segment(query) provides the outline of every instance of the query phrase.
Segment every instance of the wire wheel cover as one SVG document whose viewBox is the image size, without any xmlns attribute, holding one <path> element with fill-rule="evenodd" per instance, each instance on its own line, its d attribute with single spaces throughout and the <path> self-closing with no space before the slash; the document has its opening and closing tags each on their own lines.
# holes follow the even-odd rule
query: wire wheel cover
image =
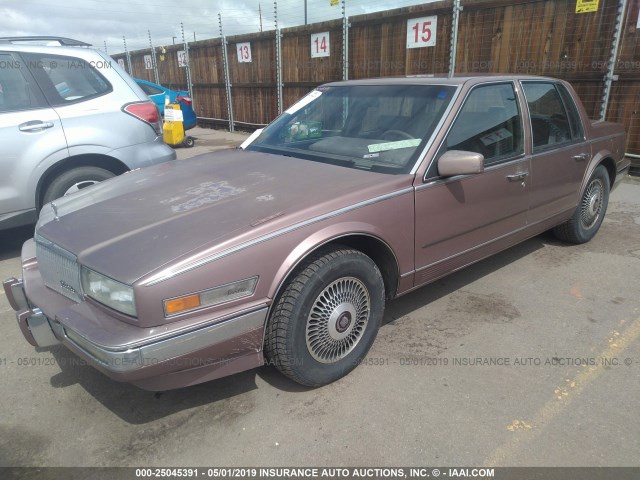
<svg viewBox="0 0 640 480">
<path fill-rule="evenodd" d="M 600 179 L 596 178 L 591 181 L 586 190 L 581 203 L 581 212 L 580 217 L 582 225 L 586 230 L 594 226 L 600 216 L 603 207 L 604 185 Z"/>
<path fill-rule="evenodd" d="M 364 334 L 370 315 L 370 300 L 369 293 L 365 285 L 355 277 L 343 277 L 329 284 L 317 297 L 308 316 L 306 327 L 306 343 L 309 352 L 314 359 L 322 363 L 333 363 L 347 356 L 356 346 Z"/>
</svg>

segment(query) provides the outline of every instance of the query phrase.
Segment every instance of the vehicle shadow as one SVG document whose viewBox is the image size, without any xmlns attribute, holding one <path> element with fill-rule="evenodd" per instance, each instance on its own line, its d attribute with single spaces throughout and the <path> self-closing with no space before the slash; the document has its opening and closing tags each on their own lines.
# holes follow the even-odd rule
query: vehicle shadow
<svg viewBox="0 0 640 480">
<path fill-rule="evenodd" d="M 146 424 L 190 409 L 216 404 L 256 389 L 255 370 L 240 373 L 235 375 L 189 387 L 162 392 L 147 391 L 130 384 L 121 383 L 111 379 L 95 369 L 63 346 L 56 346 L 45 350 L 52 353 L 61 371 L 50 378 L 51 387 L 64 388 L 77 384 L 104 406 L 125 422 L 133 425 Z"/>
<path fill-rule="evenodd" d="M 26 240 L 33 237 L 35 225 L 28 225 L 30 226 L 19 227 L 0 231 L 0 261 L 1 261 L 16 257 L 20 257 L 22 246 Z"/>
<path fill-rule="evenodd" d="M 454 292 L 520 259 L 530 255 L 547 245 L 560 246 L 571 246 L 557 240 L 551 232 L 546 232 L 528 240 L 446 276 L 394 300 L 387 302 L 385 313 L 382 323 L 383 326 L 403 317 L 412 312 Z"/>
<path fill-rule="evenodd" d="M 382 327 L 404 317 L 409 314 L 478 280 L 520 259 L 530 255 L 547 245 L 560 246 L 571 246 L 557 240 L 549 231 L 474 264 L 396 299 L 387 302 L 382 323 Z M 279 374 L 275 368 L 263 368 L 256 371 L 258 375 L 263 380 L 275 388 L 289 392 L 301 392 L 311 390 L 292 381 L 283 375 Z"/>
<path fill-rule="evenodd" d="M 132 385 L 120 383 L 110 379 L 87 364 L 65 348 L 58 346 L 47 350 L 55 357 L 61 371 L 50 379 L 53 388 L 63 388 L 78 384 L 103 405 L 124 421 L 131 424 L 145 424 L 194 407 L 210 407 L 234 397 L 257 389 L 256 381 L 257 377 L 276 389 L 292 393 L 306 392 L 312 389 L 295 383 L 278 372 L 276 368 L 268 365 L 228 377 L 185 388 L 163 392 L 148 392 Z M 397 299 L 388 302 L 383 321 L 383 326 L 456 291 L 475 281 L 500 269 L 509 264 L 533 253 L 547 245 L 562 245 L 550 234 L 543 234 L 522 243 Z"/>
</svg>

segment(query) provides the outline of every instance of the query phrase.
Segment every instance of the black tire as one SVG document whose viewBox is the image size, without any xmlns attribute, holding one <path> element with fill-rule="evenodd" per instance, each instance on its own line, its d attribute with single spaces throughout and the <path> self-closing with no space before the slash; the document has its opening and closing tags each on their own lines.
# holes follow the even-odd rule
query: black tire
<svg viewBox="0 0 640 480">
<path fill-rule="evenodd" d="M 267 328 L 265 343 L 265 353 L 267 362 L 274 365 L 285 375 L 299 384 L 316 387 L 330 383 L 346 375 L 360 363 L 373 343 L 382 320 L 385 301 L 384 283 L 379 270 L 374 262 L 360 251 L 345 248 L 323 249 L 309 257 L 296 271 L 275 303 Z"/>
<path fill-rule="evenodd" d="M 610 180 L 607 169 L 602 165 L 599 165 L 594 171 L 588 182 L 582 197 L 571 219 L 553 229 L 554 235 L 561 240 L 572 243 L 579 244 L 587 242 L 593 238 L 599 229 L 607 210 L 610 188 Z"/>
<path fill-rule="evenodd" d="M 87 167 L 78 167 L 64 172 L 52 180 L 46 189 L 43 198 L 43 205 L 63 196 L 68 193 L 70 189 L 77 188 L 78 190 L 115 176 L 115 174 L 102 168 L 86 166 Z"/>
<path fill-rule="evenodd" d="M 190 136 L 186 136 L 183 142 L 183 144 L 186 148 L 190 148 L 194 146 L 194 138 Z"/>
</svg>

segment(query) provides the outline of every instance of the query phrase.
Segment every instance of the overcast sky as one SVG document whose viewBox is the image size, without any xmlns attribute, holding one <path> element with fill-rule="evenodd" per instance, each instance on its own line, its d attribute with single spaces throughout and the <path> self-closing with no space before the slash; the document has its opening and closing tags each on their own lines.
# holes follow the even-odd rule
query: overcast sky
<svg viewBox="0 0 640 480">
<path fill-rule="evenodd" d="M 54 35 L 82 40 L 104 50 L 105 41 L 109 54 L 123 52 L 123 34 L 126 38 L 129 50 L 149 47 L 148 30 L 150 30 L 154 46 L 168 45 L 174 42 L 181 43 L 180 21 L 184 23 L 186 41 L 198 40 L 219 37 L 218 13 L 222 14 L 224 33 L 230 35 L 259 31 L 261 15 L 263 30 L 274 30 L 274 2 L 262 0 L 184 0 L 180 2 L 168 0 L 0 0 L 0 17 L 2 21 L 2 35 L 10 36 L 33 35 Z M 428 2 L 434 0 L 347 0 L 347 15 L 355 15 Z M 304 24 L 305 0 L 278 0 L 278 20 L 281 27 Z M 330 7 L 330 0 L 307 0 L 307 18 L 310 23 L 341 17 L 341 5 Z"/>
</svg>

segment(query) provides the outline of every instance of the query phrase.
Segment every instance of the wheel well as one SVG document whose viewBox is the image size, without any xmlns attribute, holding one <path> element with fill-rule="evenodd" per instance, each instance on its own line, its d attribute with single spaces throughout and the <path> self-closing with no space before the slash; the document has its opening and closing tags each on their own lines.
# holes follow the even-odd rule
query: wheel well
<svg viewBox="0 0 640 480">
<path fill-rule="evenodd" d="M 616 170 L 616 166 L 614 160 L 608 157 L 605 157 L 600 163 L 600 165 L 603 165 L 607 170 L 609 176 L 610 182 L 610 187 L 613 187 L 613 183 L 614 184 L 617 171 Z"/>
<path fill-rule="evenodd" d="M 52 166 L 43 174 L 38 183 L 36 194 L 36 204 L 39 210 L 42 205 L 42 201 L 47 188 L 56 177 L 65 172 L 74 168 L 88 166 L 102 168 L 115 174 L 119 175 L 129 170 L 125 164 L 118 160 L 109 156 L 97 154 L 85 154 L 68 158 Z"/>
<path fill-rule="evenodd" d="M 387 299 L 393 298 L 396 294 L 399 277 L 399 269 L 396 257 L 392 250 L 386 243 L 379 239 L 368 235 L 357 234 L 339 237 L 319 246 L 315 249 L 307 254 L 305 258 L 320 248 L 326 248 L 332 246 L 347 246 L 363 253 L 372 259 L 379 269 L 382 275 Z"/>
</svg>

